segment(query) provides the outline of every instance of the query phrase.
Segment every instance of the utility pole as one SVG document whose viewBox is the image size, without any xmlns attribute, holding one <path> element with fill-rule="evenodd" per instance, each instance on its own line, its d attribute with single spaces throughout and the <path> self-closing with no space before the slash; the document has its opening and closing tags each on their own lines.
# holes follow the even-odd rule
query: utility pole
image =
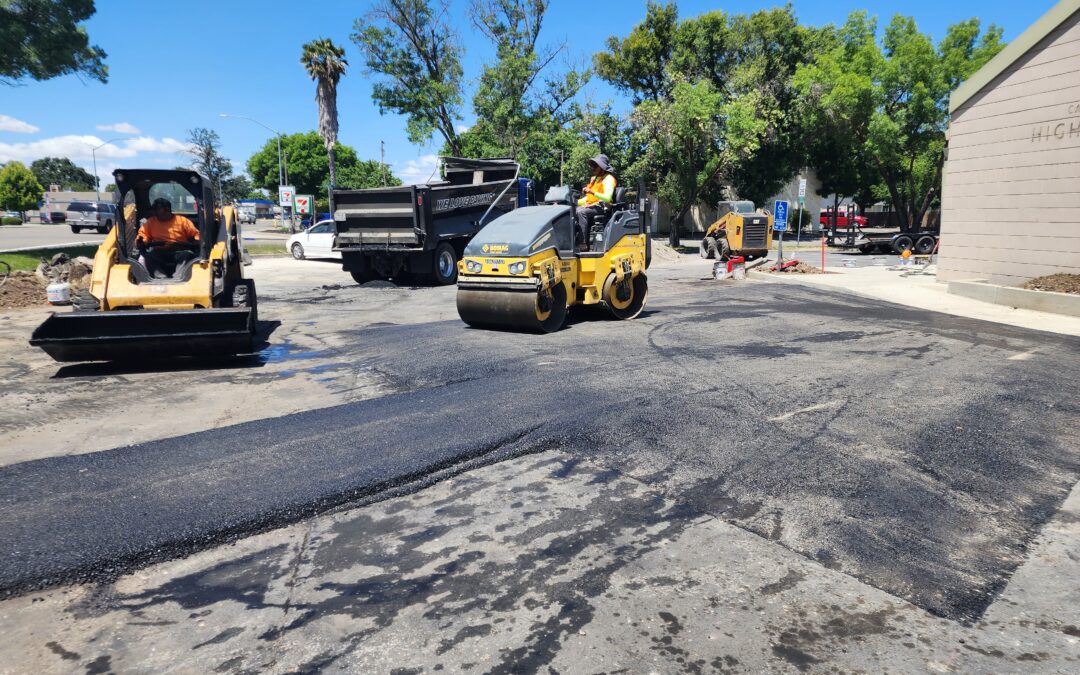
<svg viewBox="0 0 1080 675">
<path fill-rule="evenodd" d="M 380 173 L 382 177 L 382 186 L 385 187 L 388 182 L 388 178 L 386 174 L 385 163 L 385 142 L 380 139 Z"/>
<path fill-rule="evenodd" d="M 561 185 L 565 185 L 564 178 L 564 149 L 560 147 L 560 179 L 559 183 L 561 187 Z"/>
<path fill-rule="evenodd" d="M 121 139 L 113 139 L 94 146 L 88 143 L 86 144 L 92 148 L 92 156 L 94 173 L 94 177 L 96 196 L 95 201 L 100 203 L 100 180 L 97 172 L 96 163 L 96 150 L 101 148 L 104 146 L 117 141 Z"/>
</svg>

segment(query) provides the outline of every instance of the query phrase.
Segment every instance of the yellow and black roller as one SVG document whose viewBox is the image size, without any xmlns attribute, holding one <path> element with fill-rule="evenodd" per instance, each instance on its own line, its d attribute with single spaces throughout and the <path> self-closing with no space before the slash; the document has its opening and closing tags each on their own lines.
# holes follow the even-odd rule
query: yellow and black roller
<svg viewBox="0 0 1080 675">
<path fill-rule="evenodd" d="M 645 306 L 648 294 L 646 275 L 647 243 L 637 212 L 629 209 L 616 210 L 603 228 L 597 228 L 593 251 L 575 251 L 573 208 L 565 204 L 546 204 L 539 206 L 520 208 L 493 221 L 470 242 L 459 265 L 457 304 L 459 315 L 466 324 L 479 328 L 496 328 L 547 333 L 561 328 L 571 307 L 578 305 L 603 305 L 618 319 L 630 319 L 639 315 Z"/>
</svg>

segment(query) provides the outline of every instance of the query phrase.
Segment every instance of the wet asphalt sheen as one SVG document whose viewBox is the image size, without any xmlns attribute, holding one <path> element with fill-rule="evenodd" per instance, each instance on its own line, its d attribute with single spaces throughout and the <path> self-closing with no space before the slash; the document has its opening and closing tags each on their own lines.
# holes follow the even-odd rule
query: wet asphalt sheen
<svg viewBox="0 0 1080 675">
<path fill-rule="evenodd" d="M 34 461 L 0 468 L 0 589 L 8 594 L 60 583 L 107 579 L 150 562 L 172 558 L 395 489 L 413 489 L 460 468 L 554 448 L 631 477 L 688 508 L 718 517 L 950 619 L 978 618 L 1026 556 L 1026 547 L 1080 476 L 1080 340 L 877 303 L 842 294 L 768 283 L 734 285 L 681 278 L 653 270 L 651 303 L 642 318 L 624 323 L 579 315 L 563 332 L 545 336 L 471 330 L 456 321 L 360 328 L 345 336 L 350 347 L 327 355 L 353 376 L 378 377 L 389 394 L 378 398 L 91 454 Z"/>
</svg>

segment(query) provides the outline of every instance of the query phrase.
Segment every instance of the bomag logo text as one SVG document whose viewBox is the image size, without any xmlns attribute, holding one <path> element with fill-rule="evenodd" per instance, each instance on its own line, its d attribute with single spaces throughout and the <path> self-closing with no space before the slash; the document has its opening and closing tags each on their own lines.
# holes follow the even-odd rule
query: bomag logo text
<svg viewBox="0 0 1080 675">
<path fill-rule="evenodd" d="M 504 253 L 509 250 L 509 246 L 504 244 L 484 244 L 482 247 L 482 251 L 485 253 Z"/>
</svg>

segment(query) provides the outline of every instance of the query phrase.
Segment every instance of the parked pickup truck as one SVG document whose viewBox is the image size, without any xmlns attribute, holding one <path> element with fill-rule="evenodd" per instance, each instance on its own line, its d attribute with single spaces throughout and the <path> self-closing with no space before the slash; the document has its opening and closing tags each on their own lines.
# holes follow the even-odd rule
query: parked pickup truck
<svg viewBox="0 0 1080 675">
<path fill-rule="evenodd" d="M 457 264 L 467 243 L 487 223 L 506 212 L 533 202 L 531 181 L 519 177 L 519 165 L 511 159 L 468 159 L 443 157 L 444 180 L 425 184 L 355 190 L 333 189 L 334 250 L 341 253 L 343 268 L 359 283 L 392 277 L 399 279 L 418 276 L 430 278 L 440 285 L 453 284 L 457 277 Z"/>
<path fill-rule="evenodd" d="M 116 208 L 114 204 L 103 202 L 73 202 L 68 205 L 65 216 L 65 221 L 73 233 L 78 233 L 84 229 L 92 229 L 102 234 L 107 233 L 116 220 Z"/>
<path fill-rule="evenodd" d="M 828 210 L 821 210 L 819 218 L 819 224 L 821 228 L 828 228 L 832 226 L 832 212 Z M 849 224 L 849 218 L 846 213 L 840 212 L 836 218 L 836 225 L 837 229 L 846 229 Z M 859 227 L 865 227 L 869 220 L 864 216 L 854 215 L 854 224 Z"/>
</svg>

